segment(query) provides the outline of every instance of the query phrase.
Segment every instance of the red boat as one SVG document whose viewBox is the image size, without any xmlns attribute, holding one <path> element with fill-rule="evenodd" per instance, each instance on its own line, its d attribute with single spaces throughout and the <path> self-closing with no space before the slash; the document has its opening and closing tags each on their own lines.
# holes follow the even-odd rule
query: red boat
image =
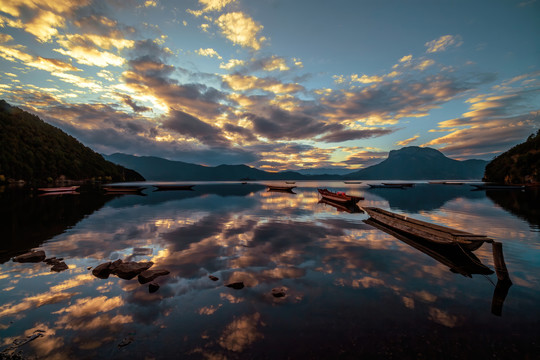
<svg viewBox="0 0 540 360">
<path fill-rule="evenodd" d="M 359 201 L 365 199 L 362 197 L 360 197 L 349 195 L 343 192 L 332 192 L 326 189 L 317 189 L 320 194 L 321 194 L 323 198 L 334 202 L 343 203 L 350 203 L 355 204 Z"/>
</svg>

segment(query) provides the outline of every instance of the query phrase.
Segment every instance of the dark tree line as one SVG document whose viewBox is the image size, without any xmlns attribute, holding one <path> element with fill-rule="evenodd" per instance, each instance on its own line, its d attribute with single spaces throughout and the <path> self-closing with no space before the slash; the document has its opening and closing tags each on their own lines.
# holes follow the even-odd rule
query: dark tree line
<svg viewBox="0 0 540 360">
<path fill-rule="evenodd" d="M 82 144 L 78 140 L 59 129 L 46 123 L 34 115 L 15 107 L 10 106 L 6 101 L 0 99 L 0 178 L 30 181 L 48 181 L 57 179 L 63 176 L 67 179 L 76 180 L 95 179 L 99 178 L 114 181 L 130 181 L 145 180 L 142 176 L 134 171 L 105 160 L 102 156 Z"/>
<path fill-rule="evenodd" d="M 484 181 L 495 182 L 518 184 L 529 183 L 536 183 L 540 182 L 540 130 L 535 134 L 531 134 L 526 142 L 515 146 L 497 157 L 486 166 Z"/>
</svg>

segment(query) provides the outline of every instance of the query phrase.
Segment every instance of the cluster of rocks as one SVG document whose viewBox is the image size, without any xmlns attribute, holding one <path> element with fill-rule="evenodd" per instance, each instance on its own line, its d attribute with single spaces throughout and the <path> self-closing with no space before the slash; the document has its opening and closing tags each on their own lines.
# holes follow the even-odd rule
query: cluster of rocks
<svg viewBox="0 0 540 360">
<path fill-rule="evenodd" d="M 154 262 L 144 262 L 124 261 L 120 259 L 113 262 L 106 262 L 95 267 L 92 271 L 93 275 L 101 279 L 107 279 L 111 274 L 117 276 L 122 279 L 130 280 L 137 276 L 140 284 L 145 284 L 151 282 L 160 276 L 168 275 L 170 272 L 167 270 L 159 269 L 149 270 L 149 268 L 153 266 Z M 159 288 L 159 284 L 155 283 L 149 283 L 149 293 L 156 292 Z"/>
<path fill-rule="evenodd" d="M 287 294 L 287 290 L 289 290 L 285 287 L 276 287 L 278 288 L 273 288 L 271 292 L 272 296 L 279 298 L 285 297 Z M 239 290 L 245 287 L 244 283 L 242 281 L 238 281 L 236 282 L 232 282 L 224 285 L 227 287 L 237 290 Z M 207 276 L 213 281 L 217 281 L 220 279 L 215 276 L 211 275 Z"/>
<path fill-rule="evenodd" d="M 46 258 L 46 253 L 42 250 L 35 251 L 31 251 L 13 258 L 13 262 L 26 263 L 34 263 L 45 262 L 46 264 L 51 266 L 51 271 L 60 272 L 68 269 L 69 267 L 63 260 L 63 258 L 55 258 L 57 257 Z"/>
</svg>

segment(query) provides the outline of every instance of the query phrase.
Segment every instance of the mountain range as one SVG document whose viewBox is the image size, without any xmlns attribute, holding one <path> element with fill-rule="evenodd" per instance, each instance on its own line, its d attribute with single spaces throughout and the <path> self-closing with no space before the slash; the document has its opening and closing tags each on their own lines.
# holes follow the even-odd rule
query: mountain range
<svg viewBox="0 0 540 360">
<path fill-rule="evenodd" d="M 196 180 L 209 181 L 267 180 L 352 180 L 397 179 L 406 180 L 437 179 L 481 179 L 488 161 L 472 160 L 461 161 L 450 159 L 436 149 L 411 146 L 396 150 L 390 151 L 388 158 L 380 163 L 361 170 L 342 175 L 332 174 L 326 174 L 308 175 L 293 171 L 277 172 L 269 172 L 250 167 L 246 165 L 222 165 L 214 167 L 199 165 L 149 156 L 137 156 L 118 153 L 104 156 L 107 160 L 135 170 L 143 175 L 146 179 L 160 181 L 192 181 Z"/>
</svg>

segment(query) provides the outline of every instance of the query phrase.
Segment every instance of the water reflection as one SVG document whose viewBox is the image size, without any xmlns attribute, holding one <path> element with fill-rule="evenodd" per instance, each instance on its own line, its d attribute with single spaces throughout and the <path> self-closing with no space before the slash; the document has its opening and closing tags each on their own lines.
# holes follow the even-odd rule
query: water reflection
<svg viewBox="0 0 540 360">
<path fill-rule="evenodd" d="M 524 191 L 486 191 L 486 196 L 498 205 L 507 211 L 525 220 L 530 223 L 532 228 L 536 231 L 540 231 L 540 188 L 535 187 L 533 188 L 529 188 Z"/>
<path fill-rule="evenodd" d="M 64 257 L 71 268 L 61 273 L 52 273 L 45 263 L 29 264 L 6 262 L 0 266 L 0 345 L 7 348 L 14 340 L 43 329 L 45 335 L 21 347 L 25 355 L 46 358 L 266 358 L 270 357 L 331 358 L 335 356 L 385 358 L 390 353 L 408 359 L 421 353 L 427 357 L 440 358 L 440 346 L 452 346 L 457 356 L 509 355 L 532 356 L 532 340 L 540 335 L 530 316 L 538 315 L 539 258 L 538 233 L 529 232 L 527 224 L 498 208 L 482 193 L 470 196 L 450 196 L 435 210 L 432 203 L 414 205 L 422 219 L 478 233 L 487 228 L 491 237 L 504 242 L 506 259 L 514 284 L 505 301 L 503 288 L 504 316 L 495 318 L 490 311 L 496 276 L 456 254 L 438 253 L 444 261 L 363 222 L 367 214 L 337 211 L 335 207 L 319 203 L 316 183 L 297 183 L 296 195 L 266 191 L 263 184 L 197 184 L 192 191 L 145 192 L 145 197 L 127 195 L 110 199 L 105 195 L 89 197 L 77 196 L 80 208 L 94 209 L 63 228 L 63 220 L 50 223 L 61 227 L 48 241 L 35 243 L 50 255 Z M 154 280 L 161 286 L 156 293 L 148 293 L 148 285 L 112 276 L 107 279 L 96 279 L 88 268 L 117 259 L 154 262 L 153 268 L 170 270 L 170 274 Z M 387 207 L 396 201 L 365 188 L 344 188 L 366 198 L 360 205 Z M 472 259 L 494 269 L 490 249 L 479 248 Z M 238 290 L 224 286 L 232 282 L 243 282 L 244 288 Z M 285 296 L 274 297 L 272 289 L 285 288 Z M 423 197 L 411 197 L 408 203 L 422 202 Z M 449 267 L 472 278 L 448 271 Z M 339 188 L 337 182 L 323 187 Z M 26 204 L 21 198 L 21 213 Z"/>
</svg>

